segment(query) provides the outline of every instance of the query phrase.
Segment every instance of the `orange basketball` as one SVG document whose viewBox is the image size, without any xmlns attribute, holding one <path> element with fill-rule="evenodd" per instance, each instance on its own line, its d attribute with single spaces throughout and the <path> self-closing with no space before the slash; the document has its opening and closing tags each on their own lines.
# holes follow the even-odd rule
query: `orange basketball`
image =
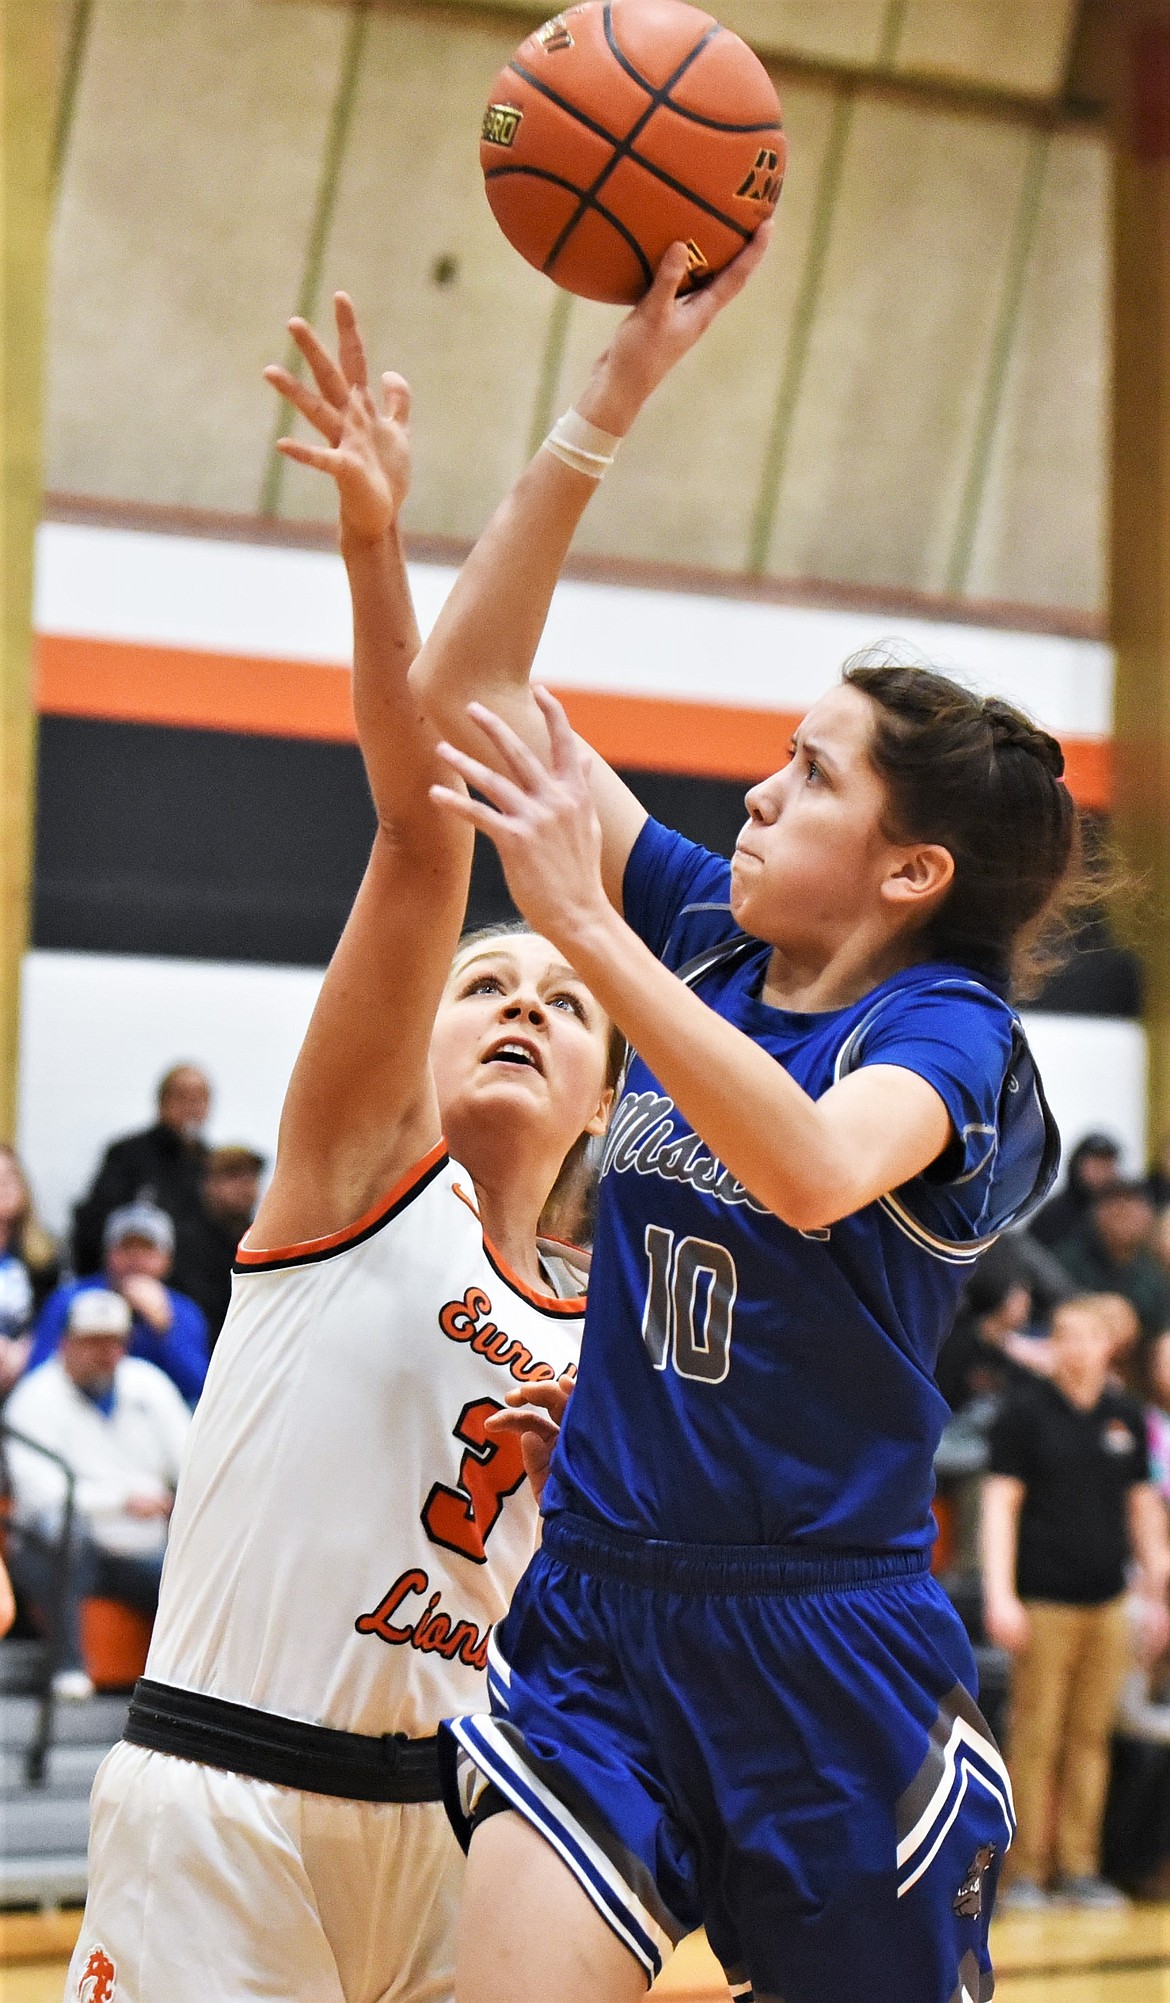
<svg viewBox="0 0 1170 2003">
<path fill-rule="evenodd" d="M 787 151 L 775 89 L 763 65 L 740 38 L 682 0 L 584 0 L 527 37 L 495 80 L 483 122 L 480 154 L 488 200 L 504 234 L 525 259 L 575 295 L 612 303 L 633 303 L 643 296 L 666 249 L 677 239 L 688 243 L 692 284 L 701 283 L 727 265 L 777 204 Z"/>
</svg>

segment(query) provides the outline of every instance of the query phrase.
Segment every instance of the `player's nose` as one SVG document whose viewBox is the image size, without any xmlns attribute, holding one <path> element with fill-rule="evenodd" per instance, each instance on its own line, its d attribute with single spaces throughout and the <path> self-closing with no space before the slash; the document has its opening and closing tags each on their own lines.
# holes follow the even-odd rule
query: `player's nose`
<svg viewBox="0 0 1170 2003">
<path fill-rule="evenodd" d="M 777 818 L 780 810 L 780 801 L 777 782 L 780 774 L 771 776 L 749 789 L 745 796 L 745 805 L 750 818 L 755 823 L 771 824 Z"/>
<path fill-rule="evenodd" d="M 537 994 L 533 993 L 529 995 L 519 995 L 509 998 L 501 1012 L 504 1019 L 508 1021 L 526 1020 L 534 1026 L 542 1026 L 548 1018 L 543 1002 Z"/>
</svg>

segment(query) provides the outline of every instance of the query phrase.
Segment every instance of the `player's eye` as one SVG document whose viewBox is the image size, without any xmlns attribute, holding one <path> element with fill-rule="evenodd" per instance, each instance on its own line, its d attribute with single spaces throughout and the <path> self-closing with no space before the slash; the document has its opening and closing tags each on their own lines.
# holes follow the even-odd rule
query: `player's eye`
<svg viewBox="0 0 1170 2003">
<path fill-rule="evenodd" d="M 479 994 L 496 993 L 503 993 L 503 983 L 497 975 L 484 974 L 473 978 L 461 989 L 461 997 L 465 998 Z"/>
<path fill-rule="evenodd" d="M 576 995 L 566 991 L 558 993 L 550 998 L 551 1006 L 563 1009 L 573 1013 L 584 1023 L 588 1020 L 587 1013 L 583 1003 Z"/>
</svg>

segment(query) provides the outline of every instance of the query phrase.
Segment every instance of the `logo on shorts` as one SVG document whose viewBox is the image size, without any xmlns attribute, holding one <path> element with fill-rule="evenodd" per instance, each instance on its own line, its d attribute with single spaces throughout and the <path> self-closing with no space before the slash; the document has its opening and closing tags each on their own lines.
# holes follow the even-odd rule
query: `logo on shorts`
<svg viewBox="0 0 1170 2003">
<path fill-rule="evenodd" d="M 557 15 L 545 23 L 537 32 L 537 40 L 548 54 L 561 52 L 574 46 L 574 38 L 563 15 Z"/>
<path fill-rule="evenodd" d="M 779 198 L 782 182 L 778 151 L 766 147 L 759 149 L 754 164 L 739 187 L 735 191 L 737 197 L 774 207 Z"/>
<path fill-rule="evenodd" d="M 490 104 L 485 113 L 482 130 L 482 138 L 485 142 L 507 147 L 512 146 L 523 115 L 520 108 L 503 104 Z"/>
<path fill-rule="evenodd" d="M 984 1881 L 997 1853 L 995 1845 L 980 1846 L 976 1853 L 953 1902 L 953 1910 L 956 1916 L 977 1918 L 982 1914 Z"/>
<path fill-rule="evenodd" d="M 116 1978 L 116 1965 L 100 1945 L 96 1945 L 91 1952 L 78 1980 L 77 1994 L 80 2003 L 109 2003 L 114 1993 Z"/>
</svg>

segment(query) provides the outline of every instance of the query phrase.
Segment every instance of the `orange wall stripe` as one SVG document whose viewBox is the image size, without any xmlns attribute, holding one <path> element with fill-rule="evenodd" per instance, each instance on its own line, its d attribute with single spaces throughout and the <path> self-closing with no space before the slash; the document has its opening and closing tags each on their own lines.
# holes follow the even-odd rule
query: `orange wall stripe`
<svg viewBox="0 0 1170 2003">
<path fill-rule="evenodd" d="M 38 642 L 38 708 L 45 714 L 333 741 L 355 741 L 348 673 L 333 666 L 45 634 Z M 749 782 L 782 765 L 799 714 L 687 700 L 569 690 L 560 692 L 573 726 L 610 762 L 628 768 Z M 1069 738 L 1065 745 L 1069 785 L 1081 806 L 1106 811 L 1111 801 L 1112 747 L 1108 740 Z"/>
<path fill-rule="evenodd" d="M 353 741 L 356 737 L 347 671 L 323 665 L 45 634 L 38 641 L 38 705 L 40 713 L 314 739 Z"/>
</svg>

